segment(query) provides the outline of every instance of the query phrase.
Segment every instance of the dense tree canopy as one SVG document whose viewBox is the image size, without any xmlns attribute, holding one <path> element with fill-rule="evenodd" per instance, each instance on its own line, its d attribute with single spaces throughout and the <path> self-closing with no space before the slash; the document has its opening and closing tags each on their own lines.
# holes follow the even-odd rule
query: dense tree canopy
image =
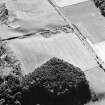
<svg viewBox="0 0 105 105">
<path fill-rule="evenodd" d="M 23 105 L 38 105 L 36 104 L 45 105 L 83 105 L 91 99 L 91 96 L 89 88 L 88 82 L 85 77 L 84 73 L 78 68 L 62 60 L 58 59 L 54 57 L 40 67 L 36 69 L 35 70 L 35 71 L 25 77 L 26 80 L 25 80 L 23 84 L 23 85 L 28 88 L 25 88 L 25 90 L 28 90 L 23 92 Z"/>
</svg>

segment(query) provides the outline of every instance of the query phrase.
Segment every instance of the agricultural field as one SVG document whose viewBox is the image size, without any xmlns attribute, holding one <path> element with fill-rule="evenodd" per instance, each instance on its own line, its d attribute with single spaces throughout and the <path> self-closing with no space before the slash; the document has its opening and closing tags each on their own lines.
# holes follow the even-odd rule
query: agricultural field
<svg viewBox="0 0 105 105">
<path fill-rule="evenodd" d="M 105 40 L 105 35 L 104 37 L 105 31 L 105 18 L 102 16 L 101 15 L 99 10 L 95 7 L 94 3 L 90 0 L 82 3 L 80 3 L 73 5 L 62 7 L 60 7 L 60 9 L 63 13 L 68 19 L 70 21 L 78 26 L 78 27 L 81 31 L 86 30 L 87 34 L 88 32 L 87 36 L 92 43 L 95 44 L 101 42 Z"/>
</svg>

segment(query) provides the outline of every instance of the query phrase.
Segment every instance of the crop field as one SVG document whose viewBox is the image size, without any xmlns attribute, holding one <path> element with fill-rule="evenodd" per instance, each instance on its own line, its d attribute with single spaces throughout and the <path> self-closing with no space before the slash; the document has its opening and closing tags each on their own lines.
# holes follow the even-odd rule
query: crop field
<svg viewBox="0 0 105 105">
<path fill-rule="evenodd" d="M 83 68 L 81 69 L 86 70 L 95 67 L 97 65 L 96 62 L 92 56 L 88 51 L 88 50 L 84 48 L 84 47 L 80 41 L 76 36 L 75 34 L 71 33 L 63 33 L 63 32 L 61 33 L 56 35 L 49 38 L 45 38 L 41 36 L 28 38 L 22 39 L 13 40 L 8 42 L 8 45 L 13 49 L 16 54 L 21 60 L 26 71 L 24 72 L 30 72 L 36 68 L 34 67 L 42 63 L 50 58 L 55 56 L 56 57 L 63 59 L 66 61 L 71 62 L 69 63 L 73 64 L 78 67 Z"/>
<path fill-rule="evenodd" d="M 96 52 L 99 57 L 105 62 L 105 53 L 104 55 L 105 51 L 105 17 L 103 17 L 100 13 L 100 12 L 95 6 L 92 1 L 88 1 L 86 2 L 85 2 L 73 5 L 67 6 L 60 8 L 62 12 L 66 15 L 71 22 L 77 25 L 77 26 L 84 36 L 85 36 L 92 42 L 93 46 L 93 48 Z"/>
<path fill-rule="evenodd" d="M 100 11 L 96 8 L 91 0 L 89 0 L 89 1 L 73 5 L 67 6 L 60 8 L 61 10 L 69 20 L 73 23 L 77 24 L 77 25 L 81 30 L 81 27 L 85 29 L 86 31 L 87 29 L 88 35 L 87 37 L 90 39 L 88 40 L 91 40 L 93 44 L 104 41 L 105 39 L 105 19 L 104 17 L 100 15 Z"/>
</svg>

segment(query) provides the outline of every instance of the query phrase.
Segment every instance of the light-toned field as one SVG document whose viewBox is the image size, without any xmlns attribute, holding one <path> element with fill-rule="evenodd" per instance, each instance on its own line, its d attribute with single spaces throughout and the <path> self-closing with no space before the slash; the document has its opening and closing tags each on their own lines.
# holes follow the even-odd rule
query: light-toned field
<svg viewBox="0 0 105 105">
<path fill-rule="evenodd" d="M 28 0 L 23 1 L 19 0 L 10 0 L 6 2 L 6 4 L 9 14 L 9 27 L 0 25 L 0 36 L 4 38 L 6 38 L 10 37 L 24 34 L 28 33 L 35 32 L 46 29 L 49 29 L 53 27 L 61 25 L 65 25 L 66 24 L 63 19 L 62 19 L 60 15 L 58 15 L 58 14 L 53 7 L 47 0 L 43 0 L 43 3 L 42 0 L 30 0 L 33 2 L 29 2 Z"/>
<path fill-rule="evenodd" d="M 60 8 L 62 12 L 66 15 L 71 22 L 77 24 L 78 28 L 80 26 L 84 27 L 87 31 L 89 33 L 88 38 L 94 43 L 96 43 L 101 42 L 105 40 L 105 17 L 104 17 L 100 15 L 100 11 L 96 8 L 91 0 L 89 0 L 89 1 L 73 5 L 67 6 Z M 79 23 L 79 26 L 78 25 Z"/>
<path fill-rule="evenodd" d="M 105 105 L 105 72 L 101 69 L 98 67 L 94 67 L 96 68 L 93 68 L 87 71 L 85 71 L 86 78 L 88 79 L 90 87 L 92 90 L 93 91 L 94 91 L 97 96 L 98 96 L 99 100 L 95 102 L 90 102 L 87 104 L 85 105 Z"/>
<path fill-rule="evenodd" d="M 91 102 L 85 105 L 105 105 L 105 99 L 104 99 L 99 101 L 92 103 L 94 102 Z"/>
<path fill-rule="evenodd" d="M 96 8 L 92 2 L 90 1 L 82 3 L 80 3 L 75 5 L 63 7 L 64 8 L 60 8 L 62 12 L 66 15 L 71 22 L 76 24 L 83 33 L 85 33 L 89 39 L 94 45 L 94 47 L 93 47 L 98 55 L 98 57 L 99 55 L 104 62 L 105 60 L 105 43 L 102 41 L 105 41 L 105 19 L 104 17 L 100 15 L 100 11 L 97 9 Z M 90 86 L 95 92 L 97 95 L 102 93 L 103 95 L 105 92 L 105 72 L 103 71 L 99 68 L 95 67 L 96 68 L 92 68 L 87 71 L 85 71 L 86 77 L 89 80 Z M 99 101 L 95 102 L 90 102 L 87 104 L 85 105 L 105 105 L 105 97 L 103 96 Z"/>
<path fill-rule="evenodd" d="M 69 34 L 62 33 L 61 34 L 54 36 L 53 36 L 50 38 L 44 38 L 40 36 L 38 37 L 34 37 L 22 39 L 20 39 L 8 42 L 8 44 L 10 47 L 18 57 L 21 61 L 23 65 L 24 73 L 26 74 L 33 71 L 34 69 L 45 62 L 52 57 L 55 56 L 59 58 L 61 58 L 70 63 L 74 64 L 74 65 L 79 67 L 83 70 L 85 74 L 87 79 L 89 82 L 90 87 L 96 94 L 105 93 L 105 72 L 101 69 L 99 67 L 98 68 L 96 63 L 88 52 L 82 45 L 81 43 L 73 33 L 67 33 Z M 103 99 L 96 102 L 95 103 L 91 102 L 85 105 L 104 105 L 105 102 L 104 97 L 102 97 Z"/>
<path fill-rule="evenodd" d="M 34 37 L 22 39 L 13 40 L 8 42 L 8 43 L 11 48 L 17 55 L 21 60 L 23 64 L 24 68 L 24 69 L 26 73 L 31 72 L 35 69 L 36 66 L 40 64 L 52 57 L 57 57 L 63 59 L 76 66 L 82 68 L 80 69 L 86 70 L 95 67 L 97 65 L 96 62 L 89 52 L 84 47 L 80 41 L 76 36 L 75 34 L 71 33 L 63 33 L 63 32 L 61 33 L 56 35 L 49 38 L 44 38 L 40 36 L 38 37 Z"/>
<path fill-rule="evenodd" d="M 105 41 L 98 43 L 94 45 L 94 48 L 96 52 L 105 63 Z"/>
<path fill-rule="evenodd" d="M 88 79 L 90 86 L 90 88 L 92 88 L 96 94 L 103 93 L 105 93 L 105 87 L 104 89 L 105 85 L 105 72 L 103 70 L 96 66 L 97 67 L 92 68 L 87 71 L 84 72 L 86 76 L 87 80 Z"/>
</svg>

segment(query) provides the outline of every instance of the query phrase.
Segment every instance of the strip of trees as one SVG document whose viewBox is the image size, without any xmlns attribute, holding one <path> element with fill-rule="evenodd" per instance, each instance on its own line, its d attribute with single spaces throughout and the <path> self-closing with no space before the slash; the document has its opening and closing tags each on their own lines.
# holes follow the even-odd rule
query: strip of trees
<svg viewBox="0 0 105 105">
<path fill-rule="evenodd" d="M 81 70 L 81 69 L 74 66 L 60 59 L 53 57 L 55 58 L 52 58 L 44 64 L 35 70 L 34 72 L 30 73 L 29 74 L 22 77 L 22 80 L 19 79 L 19 76 L 13 75 L 14 74 L 9 74 L 0 79 L 0 105 L 71 105 L 69 104 L 76 105 L 83 105 L 89 101 L 91 100 L 91 93 L 89 87 L 88 81 L 86 79 L 84 74 Z"/>
</svg>

